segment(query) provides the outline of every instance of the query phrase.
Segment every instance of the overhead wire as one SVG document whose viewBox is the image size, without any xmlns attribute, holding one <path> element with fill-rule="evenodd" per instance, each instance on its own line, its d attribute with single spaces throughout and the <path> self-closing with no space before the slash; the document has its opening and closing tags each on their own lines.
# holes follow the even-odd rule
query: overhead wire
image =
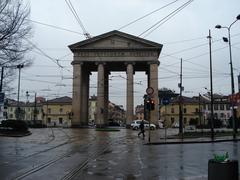
<svg viewBox="0 0 240 180">
<path fill-rule="evenodd" d="M 155 13 L 156 12 L 157 12 L 175 3 L 180 0 L 175 0 L 157 9 L 155 9 L 155 10 L 148 13 L 143 16 L 140 17 L 135 20 L 134 20 L 123 26 L 122 26 L 119 28 L 117 29 L 119 30 L 123 29 L 135 23 L 140 20 L 144 19 L 144 18 L 149 16 Z"/>
<path fill-rule="evenodd" d="M 149 30 L 151 34 L 153 32 L 152 29 L 154 28 L 155 31 L 158 27 L 160 27 L 159 24 L 160 24 L 161 26 L 162 24 L 161 25 L 160 23 L 164 22 L 163 23 L 167 22 L 170 18 L 174 16 L 178 13 L 183 9 L 189 5 L 190 3 L 194 1 L 195 0 L 190 0 L 188 1 L 182 5 L 166 16 L 160 20 L 158 21 L 150 27 L 144 31 L 140 34 L 137 36 L 141 36 L 145 34 L 149 35 L 150 34 L 146 32 L 149 32 Z M 157 27 L 157 28 L 154 27 L 158 26 Z M 146 36 L 146 35 L 144 36 L 145 38 Z"/>
<path fill-rule="evenodd" d="M 78 33 L 80 32 L 75 31 L 65 28 L 62 27 L 49 24 L 37 21 L 36 20 L 26 19 L 27 20 L 34 23 L 49 27 L 60 30 L 69 32 L 81 35 L 85 35 L 82 33 Z"/>
<path fill-rule="evenodd" d="M 86 30 L 86 29 L 83 24 L 76 11 L 73 5 L 70 0 L 65 0 L 65 1 L 73 15 L 80 26 L 83 32 L 83 33 L 87 39 L 92 37 L 90 35 Z"/>
</svg>

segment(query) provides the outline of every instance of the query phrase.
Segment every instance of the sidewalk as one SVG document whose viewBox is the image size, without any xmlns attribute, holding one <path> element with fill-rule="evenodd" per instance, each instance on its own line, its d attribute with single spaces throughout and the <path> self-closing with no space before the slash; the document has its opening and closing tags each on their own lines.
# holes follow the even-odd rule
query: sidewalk
<svg viewBox="0 0 240 180">
<path fill-rule="evenodd" d="M 157 131 L 151 131 L 150 136 L 150 142 L 149 139 L 149 134 L 147 130 L 145 133 L 145 136 L 146 134 L 144 141 L 146 146 L 147 145 L 153 145 L 172 144 L 182 144 L 201 143 L 213 143 L 224 142 L 228 142 L 232 141 L 232 142 L 236 141 L 240 141 L 240 137 L 236 137 L 234 140 L 232 136 L 218 136 L 214 138 L 214 140 L 211 139 L 211 137 L 182 137 L 184 138 L 179 137 L 176 135 L 172 135 L 166 136 L 166 138 L 161 136 Z"/>
</svg>

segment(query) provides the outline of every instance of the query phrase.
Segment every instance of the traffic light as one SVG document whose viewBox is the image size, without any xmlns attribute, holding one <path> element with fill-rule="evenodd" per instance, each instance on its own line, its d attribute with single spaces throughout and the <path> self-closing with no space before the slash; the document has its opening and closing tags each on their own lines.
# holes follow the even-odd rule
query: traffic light
<svg viewBox="0 0 240 180">
<path fill-rule="evenodd" d="M 151 99 L 150 102 L 150 110 L 154 110 L 155 109 L 155 105 L 154 100 Z"/>
<path fill-rule="evenodd" d="M 155 109 L 155 105 L 154 100 L 150 99 L 149 98 L 146 102 L 146 109 L 150 111 Z"/>
<path fill-rule="evenodd" d="M 146 100 L 146 109 L 149 110 L 150 110 L 150 101 L 148 100 Z"/>
</svg>

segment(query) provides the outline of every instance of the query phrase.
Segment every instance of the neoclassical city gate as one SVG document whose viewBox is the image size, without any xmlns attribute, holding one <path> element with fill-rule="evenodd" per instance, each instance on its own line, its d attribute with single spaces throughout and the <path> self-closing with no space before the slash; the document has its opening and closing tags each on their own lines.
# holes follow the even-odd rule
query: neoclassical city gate
<svg viewBox="0 0 240 180">
<path fill-rule="evenodd" d="M 127 75 L 126 118 L 126 124 L 129 126 L 134 116 L 134 73 L 137 71 L 145 71 L 148 78 L 148 87 L 152 87 L 154 90 L 152 97 L 154 99 L 156 106 L 155 110 L 150 112 L 151 122 L 156 124 L 159 118 L 158 109 L 158 69 L 159 61 L 158 59 L 163 45 L 153 42 L 128 34 L 115 30 L 80 42 L 70 45 L 69 48 L 73 52 L 74 56 L 72 64 L 73 66 L 73 95 L 72 107 L 73 113 L 72 126 L 74 127 L 83 126 L 88 124 L 88 112 L 89 90 L 89 77 L 91 72 L 98 71 L 97 96 L 96 126 L 103 126 L 107 124 L 109 92 L 109 75 L 111 71 L 126 71 Z"/>
</svg>

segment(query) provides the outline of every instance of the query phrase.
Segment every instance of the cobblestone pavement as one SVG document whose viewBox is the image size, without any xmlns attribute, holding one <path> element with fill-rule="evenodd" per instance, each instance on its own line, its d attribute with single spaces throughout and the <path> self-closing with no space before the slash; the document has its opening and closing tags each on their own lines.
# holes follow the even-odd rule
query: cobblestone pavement
<svg viewBox="0 0 240 180">
<path fill-rule="evenodd" d="M 207 179 L 208 159 L 212 158 L 214 154 L 221 154 L 228 152 L 232 159 L 240 159 L 239 153 L 240 143 L 236 142 L 203 143 L 195 144 L 175 144 L 145 145 L 148 141 L 148 131 L 144 140 L 137 136 L 137 131 L 125 129 L 121 129 L 115 132 L 101 132 L 94 129 L 73 129 L 51 128 L 44 129 L 31 129 L 32 135 L 24 137 L 0 137 L 0 169 L 1 179 L 32 179 L 36 180 L 41 179 L 47 180 L 70 179 L 97 180 L 101 179 L 105 180 L 139 180 L 157 179 L 164 180 L 194 180 Z M 151 141 L 165 140 L 161 136 L 165 134 L 164 130 L 151 131 Z M 173 130 L 168 135 L 172 135 L 177 132 Z"/>
</svg>

